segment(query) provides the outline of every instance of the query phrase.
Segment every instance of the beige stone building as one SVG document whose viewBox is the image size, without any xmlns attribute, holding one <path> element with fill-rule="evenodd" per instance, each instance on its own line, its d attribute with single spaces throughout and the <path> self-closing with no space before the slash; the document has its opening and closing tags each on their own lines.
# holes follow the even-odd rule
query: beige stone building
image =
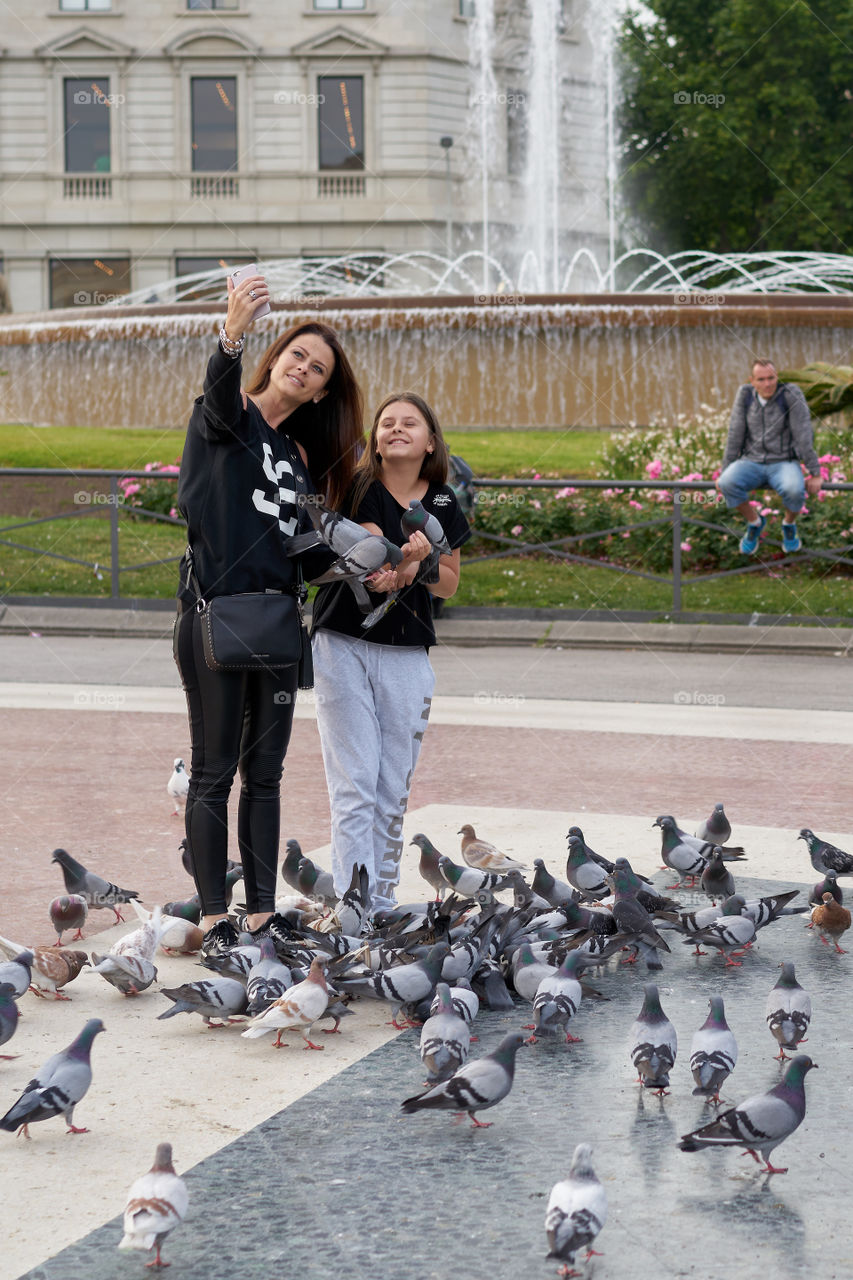
<svg viewBox="0 0 853 1280">
<path fill-rule="evenodd" d="M 419 249 L 457 252 L 477 247 L 482 218 L 477 175 L 482 142 L 472 125 L 469 41 L 473 0 L 6 0 L 0 42 L 0 259 L 15 312 L 103 302 L 132 290 L 149 290 L 153 300 L 163 282 L 176 275 L 273 258 Z M 569 104 L 561 144 L 561 195 L 570 214 L 563 232 L 567 245 L 601 245 L 606 206 L 602 100 L 583 23 L 569 2 L 563 8 L 560 66 Z M 527 3 L 498 0 L 493 117 L 487 147 L 494 229 L 490 243 L 499 250 L 519 221 L 518 202 L 525 136 L 519 109 L 527 66 Z"/>
</svg>

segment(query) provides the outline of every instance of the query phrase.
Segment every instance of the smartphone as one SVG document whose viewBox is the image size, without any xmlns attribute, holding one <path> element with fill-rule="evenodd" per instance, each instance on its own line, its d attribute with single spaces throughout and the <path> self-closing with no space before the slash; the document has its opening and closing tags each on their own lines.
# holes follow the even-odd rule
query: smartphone
<svg viewBox="0 0 853 1280">
<path fill-rule="evenodd" d="M 258 270 L 257 264 L 251 264 L 238 267 L 231 272 L 231 277 L 235 286 L 247 278 L 260 274 Z M 271 309 L 269 302 L 265 300 L 259 303 L 254 312 L 252 319 L 255 320 L 269 313 Z"/>
</svg>

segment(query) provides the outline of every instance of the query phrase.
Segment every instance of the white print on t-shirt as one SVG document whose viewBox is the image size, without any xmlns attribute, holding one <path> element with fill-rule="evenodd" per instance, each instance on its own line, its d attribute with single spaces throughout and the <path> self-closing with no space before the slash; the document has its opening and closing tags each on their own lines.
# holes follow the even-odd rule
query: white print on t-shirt
<svg viewBox="0 0 853 1280">
<path fill-rule="evenodd" d="M 439 493 L 435 495 L 432 500 L 432 505 L 435 507 L 442 507 L 450 504 L 451 498 L 448 494 Z"/>
<path fill-rule="evenodd" d="M 264 457 L 263 464 L 264 473 L 277 490 L 277 496 L 267 497 L 262 489 L 255 489 L 252 496 L 253 504 L 257 510 L 277 518 L 282 533 L 287 536 L 295 534 L 297 526 L 297 519 L 295 515 L 285 522 L 280 517 L 281 503 L 289 503 L 295 506 L 296 500 L 295 487 L 283 487 L 280 483 L 282 476 L 289 476 L 292 483 L 293 473 L 290 463 L 286 460 L 274 462 L 271 448 L 268 443 L 263 443 Z"/>
</svg>

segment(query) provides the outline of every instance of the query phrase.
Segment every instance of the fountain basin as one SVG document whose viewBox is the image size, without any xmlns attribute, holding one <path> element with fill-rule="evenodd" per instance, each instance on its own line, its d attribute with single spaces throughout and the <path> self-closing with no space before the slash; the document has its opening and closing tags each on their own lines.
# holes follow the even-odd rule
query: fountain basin
<svg viewBox="0 0 853 1280">
<path fill-rule="evenodd" d="M 317 317 L 339 332 L 364 389 L 368 413 L 388 391 L 412 388 L 425 396 L 448 426 L 505 427 L 606 427 L 669 422 L 704 405 L 727 407 L 756 355 L 768 355 L 782 369 L 818 360 L 847 363 L 853 325 L 853 296 L 820 294 L 629 294 L 322 299 L 310 305 L 278 302 L 248 337 L 244 362 L 249 369 L 269 341 L 290 324 Z M 2 317 L 0 329 L 0 419 L 37 424 L 184 428 L 224 311 L 222 302 L 190 302 L 132 307 L 86 308 Z"/>
</svg>

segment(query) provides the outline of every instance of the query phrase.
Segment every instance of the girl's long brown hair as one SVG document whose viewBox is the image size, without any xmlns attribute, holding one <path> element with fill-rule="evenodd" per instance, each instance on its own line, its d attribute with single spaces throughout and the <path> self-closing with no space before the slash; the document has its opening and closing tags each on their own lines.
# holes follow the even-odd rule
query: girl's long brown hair
<svg viewBox="0 0 853 1280">
<path fill-rule="evenodd" d="M 429 427 L 434 443 L 433 452 L 425 455 L 418 475 L 431 484 L 442 485 L 447 482 L 449 471 L 449 452 L 436 414 L 420 395 L 410 392 L 389 394 L 377 408 L 366 447 L 359 460 L 355 470 L 355 478 L 350 505 L 350 514 L 354 516 L 372 482 L 381 478 L 381 458 L 377 450 L 376 438 L 378 426 L 386 409 L 393 403 L 409 403 L 420 412 Z"/>
<path fill-rule="evenodd" d="M 363 446 L 363 398 L 352 368 L 333 329 L 319 321 L 310 321 L 292 327 L 272 342 L 261 357 L 246 388 L 248 395 L 258 395 L 268 386 L 272 366 L 286 347 L 303 334 L 317 334 L 334 352 L 334 366 L 326 384 L 326 395 L 316 404 L 312 402 L 299 406 L 286 420 L 286 433 L 304 448 L 312 481 L 325 496 L 326 504 L 335 509 L 340 509 L 351 487 L 359 454 Z"/>
</svg>

